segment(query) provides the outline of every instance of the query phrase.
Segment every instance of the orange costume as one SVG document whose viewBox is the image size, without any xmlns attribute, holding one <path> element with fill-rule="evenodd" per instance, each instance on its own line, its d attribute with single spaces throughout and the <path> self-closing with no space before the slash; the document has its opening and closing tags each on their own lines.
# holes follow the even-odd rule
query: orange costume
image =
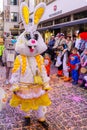
<svg viewBox="0 0 87 130">
<path fill-rule="evenodd" d="M 51 61 L 49 57 L 50 56 L 45 56 L 44 60 L 45 66 L 47 73 L 48 77 L 50 74 Z"/>
</svg>

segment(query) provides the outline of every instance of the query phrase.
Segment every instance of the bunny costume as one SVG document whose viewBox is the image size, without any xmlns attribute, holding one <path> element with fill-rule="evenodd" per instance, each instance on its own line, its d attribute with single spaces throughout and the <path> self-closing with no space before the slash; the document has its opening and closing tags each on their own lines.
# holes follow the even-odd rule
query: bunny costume
<svg viewBox="0 0 87 130">
<path fill-rule="evenodd" d="M 14 60 L 16 56 L 15 48 L 15 44 L 12 43 L 13 38 L 12 40 L 11 37 L 9 37 L 5 39 L 5 48 L 3 52 L 2 59 L 3 62 L 6 66 L 6 82 L 4 83 L 9 84 L 9 77 L 13 66 Z"/>
<path fill-rule="evenodd" d="M 45 3 L 40 3 L 35 9 L 33 17 L 33 22 L 29 24 L 29 10 L 27 5 L 24 1 L 23 3 L 22 1 L 20 9 L 21 11 L 21 17 L 24 24 L 25 30 L 19 37 L 17 41 L 15 49 L 17 53 L 21 54 L 17 56 L 15 60 L 14 65 L 12 72 L 12 76 L 10 82 L 12 85 L 11 91 L 12 89 L 14 93 L 11 100 L 10 101 L 10 105 L 14 107 L 20 106 L 20 109 L 25 112 L 29 112 L 29 110 L 37 110 L 38 114 L 38 118 L 40 121 L 44 121 L 45 119 L 46 107 L 44 106 L 48 106 L 52 103 L 51 102 L 49 98 L 47 90 L 49 90 L 49 78 L 47 75 L 45 67 L 43 58 L 40 54 L 46 50 L 47 48 L 46 44 L 44 42 L 42 37 L 38 31 L 36 31 L 37 27 L 37 25 L 43 14 L 45 10 Z"/>
</svg>

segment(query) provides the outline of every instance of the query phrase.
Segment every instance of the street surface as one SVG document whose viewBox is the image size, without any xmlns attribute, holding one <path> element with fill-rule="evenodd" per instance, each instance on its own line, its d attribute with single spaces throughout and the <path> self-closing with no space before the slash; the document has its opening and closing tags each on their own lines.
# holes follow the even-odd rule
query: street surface
<svg viewBox="0 0 87 130">
<path fill-rule="evenodd" d="M 73 85 L 69 82 L 65 82 L 56 76 L 57 70 L 52 64 L 51 70 L 51 74 L 50 79 L 51 77 L 50 84 L 52 88 L 52 89 L 49 93 L 49 95 L 52 101 L 52 104 L 48 109 L 46 117 L 47 117 L 47 121 L 49 124 L 49 130 L 87 130 L 87 90 L 84 89 L 79 87 L 78 85 L 76 86 L 71 86 Z M 9 103 L 7 103 L 6 108 L 3 109 L 1 113 L 0 111 L 0 130 L 46 130 L 38 123 L 37 122 L 36 114 L 35 112 L 31 112 L 31 125 L 27 127 L 23 127 L 23 113 L 17 108 L 11 108 L 9 105 Z M 5 76 L 5 67 L 1 67 L 0 65 L 0 84 L 9 94 L 9 86 L 4 84 Z"/>
</svg>

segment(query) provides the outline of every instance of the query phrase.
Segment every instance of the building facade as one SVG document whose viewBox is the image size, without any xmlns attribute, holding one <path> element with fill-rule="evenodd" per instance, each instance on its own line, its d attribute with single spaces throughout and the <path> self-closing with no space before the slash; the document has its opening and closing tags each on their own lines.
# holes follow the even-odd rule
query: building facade
<svg viewBox="0 0 87 130">
<path fill-rule="evenodd" d="M 4 32 L 14 34 L 18 33 L 17 34 L 17 35 L 23 31 L 24 29 L 24 27 L 19 14 L 19 7 L 21 3 L 21 2 L 26 1 L 29 7 L 30 13 L 32 18 L 32 16 L 33 12 L 36 5 L 41 2 L 45 2 L 47 6 L 46 9 L 44 16 L 41 20 L 39 26 L 38 24 L 38 29 L 42 34 L 45 39 L 49 39 L 52 34 L 56 35 L 58 32 L 62 32 L 66 34 L 67 35 L 73 35 L 75 30 L 83 31 L 87 31 L 87 0 L 75 0 L 75 2 L 74 2 L 71 0 L 67 0 L 67 3 L 66 0 L 4 0 Z M 18 27 L 19 24 L 19 29 Z"/>
<path fill-rule="evenodd" d="M 4 35 L 10 35 L 8 34 L 17 35 L 18 33 L 18 29 L 19 15 L 19 1 L 17 0 L 4 0 L 3 4 L 4 14 Z"/>
<path fill-rule="evenodd" d="M 73 35 L 76 30 L 83 31 L 87 31 L 87 0 L 74 0 L 76 1 L 69 0 L 65 1 L 67 0 L 56 0 L 52 1 L 52 0 L 49 2 L 47 2 L 47 6 L 44 16 L 41 20 L 40 25 L 39 23 L 38 29 L 43 35 L 45 39 L 49 38 L 50 36 L 50 35 L 54 34 L 55 36 L 58 32 L 62 32 L 66 34 L 64 35 Z M 39 0 L 37 0 L 38 3 L 38 1 L 42 2 Z M 44 0 L 43 0 L 44 2 L 46 1 Z"/>
</svg>

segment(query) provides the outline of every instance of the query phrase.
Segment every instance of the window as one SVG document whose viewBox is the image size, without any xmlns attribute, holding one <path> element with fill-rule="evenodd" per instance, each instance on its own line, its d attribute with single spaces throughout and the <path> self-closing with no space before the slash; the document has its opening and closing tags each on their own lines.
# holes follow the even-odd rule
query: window
<svg viewBox="0 0 87 130">
<path fill-rule="evenodd" d="M 49 3 L 54 2 L 54 0 L 34 0 L 35 4 L 35 6 L 41 2 L 44 2 L 48 4 Z"/>
<path fill-rule="evenodd" d="M 87 18 L 87 11 L 85 11 L 78 13 L 74 14 L 74 20 L 85 18 Z"/>
<path fill-rule="evenodd" d="M 10 4 L 13 5 L 17 5 L 17 0 L 10 0 Z"/>
<path fill-rule="evenodd" d="M 55 20 L 55 24 L 61 24 L 59 23 L 69 22 L 71 20 L 70 17 L 71 16 L 68 16 L 58 19 Z"/>
<path fill-rule="evenodd" d="M 35 6 L 40 3 L 40 0 L 34 0 L 35 4 Z"/>
<path fill-rule="evenodd" d="M 17 22 L 18 20 L 18 13 L 14 12 L 12 12 L 11 15 L 11 21 L 13 22 Z"/>
<path fill-rule="evenodd" d="M 10 5 L 10 0 L 7 0 L 7 5 Z"/>
<path fill-rule="evenodd" d="M 54 2 L 54 0 L 46 0 L 47 5 L 48 4 L 52 2 Z"/>
<path fill-rule="evenodd" d="M 47 22 L 42 24 L 42 27 L 45 27 L 53 25 L 53 21 L 49 21 Z"/>
<path fill-rule="evenodd" d="M 10 6 L 5 6 L 4 13 L 4 20 L 8 22 L 10 19 Z"/>
</svg>

